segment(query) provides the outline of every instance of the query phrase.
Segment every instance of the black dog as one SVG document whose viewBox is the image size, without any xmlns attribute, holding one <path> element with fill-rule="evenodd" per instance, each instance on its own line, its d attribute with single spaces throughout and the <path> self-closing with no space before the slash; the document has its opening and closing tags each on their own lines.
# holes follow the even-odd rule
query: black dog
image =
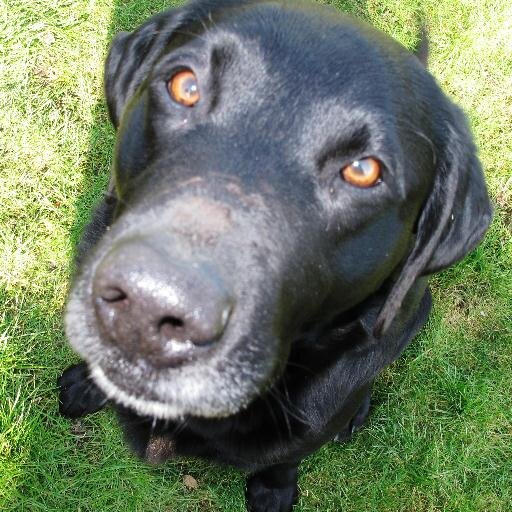
<svg viewBox="0 0 512 512">
<path fill-rule="evenodd" d="M 250 511 L 289 511 L 297 496 L 297 468 L 300 460 L 333 438 L 348 438 L 367 418 L 372 383 L 381 370 L 395 360 L 426 320 L 431 305 L 426 276 L 459 260 L 478 243 L 490 222 L 491 210 L 481 170 L 463 113 L 446 98 L 418 58 L 381 33 L 330 8 L 288 2 L 201 0 L 156 16 L 133 33 L 116 37 L 106 64 L 106 93 L 110 115 L 118 134 L 111 189 L 95 213 L 79 247 L 78 268 L 67 306 L 66 327 L 71 343 L 86 362 L 66 370 L 60 380 L 61 413 L 74 418 L 98 410 L 108 401 L 118 410 L 128 440 L 139 455 L 156 463 L 177 454 L 205 456 L 249 471 L 246 495 Z"/>
</svg>

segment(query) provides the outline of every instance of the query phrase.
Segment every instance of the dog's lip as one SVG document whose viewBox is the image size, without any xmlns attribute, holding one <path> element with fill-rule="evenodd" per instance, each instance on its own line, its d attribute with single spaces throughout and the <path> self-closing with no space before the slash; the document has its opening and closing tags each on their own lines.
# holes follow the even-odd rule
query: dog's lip
<svg viewBox="0 0 512 512">
<path fill-rule="evenodd" d="M 177 414 L 176 407 L 171 404 L 158 400 L 146 398 L 142 396 L 127 392 L 111 379 L 105 373 L 100 365 L 93 365 L 90 370 L 91 376 L 95 382 L 106 394 L 109 398 L 122 405 L 148 416 L 161 419 L 165 419 L 183 415 Z"/>
</svg>

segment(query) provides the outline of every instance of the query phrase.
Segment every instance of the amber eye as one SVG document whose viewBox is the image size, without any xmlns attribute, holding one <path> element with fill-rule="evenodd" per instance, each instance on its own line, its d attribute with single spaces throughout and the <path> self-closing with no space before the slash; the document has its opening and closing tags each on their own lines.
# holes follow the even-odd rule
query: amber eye
<svg viewBox="0 0 512 512">
<path fill-rule="evenodd" d="M 373 158 L 370 157 L 354 161 L 350 164 L 344 167 L 341 172 L 343 179 L 352 185 L 363 188 L 367 188 L 377 184 L 380 180 L 382 171 L 380 162 Z"/>
<path fill-rule="evenodd" d="M 191 70 L 186 69 L 178 72 L 172 76 L 167 85 L 170 94 L 173 100 L 187 107 L 193 107 L 198 102 L 200 98 L 197 77 Z"/>
</svg>

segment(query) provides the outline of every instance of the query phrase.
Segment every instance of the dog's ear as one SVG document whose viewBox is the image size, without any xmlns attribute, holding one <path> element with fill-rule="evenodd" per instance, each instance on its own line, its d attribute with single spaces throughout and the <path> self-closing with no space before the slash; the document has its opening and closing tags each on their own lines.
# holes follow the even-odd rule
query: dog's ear
<svg viewBox="0 0 512 512">
<path fill-rule="evenodd" d="M 482 171 L 464 115 L 456 106 L 449 105 L 449 112 L 450 121 L 445 124 L 444 144 L 437 151 L 436 174 L 432 188 L 418 220 L 416 239 L 413 247 L 377 318 L 374 330 L 375 336 L 380 336 L 387 330 L 398 311 L 404 298 L 418 276 L 430 274 L 447 267 L 461 259 L 478 244 L 488 227 L 492 217 L 492 211 Z"/>
<path fill-rule="evenodd" d="M 182 24 L 187 13 L 183 10 L 173 9 L 153 17 L 134 32 L 122 32 L 117 35 L 112 44 L 105 64 L 104 75 L 104 85 L 108 109 L 112 123 L 117 129 L 125 105 L 145 79 L 154 63 L 169 42 L 174 31 Z"/>
</svg>

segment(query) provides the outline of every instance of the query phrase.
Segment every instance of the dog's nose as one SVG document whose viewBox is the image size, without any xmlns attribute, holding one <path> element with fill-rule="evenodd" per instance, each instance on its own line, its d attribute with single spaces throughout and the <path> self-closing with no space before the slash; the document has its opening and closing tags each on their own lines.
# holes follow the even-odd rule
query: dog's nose
<svg viewBox="0 0 512 512">
<path fill-rule="evenodd" d="M 92 292 L 96 316 L 103 336 L 120 348 L 129 359 L 142 358 L 157 368 L 179 365 L 196 359 L 207 353 L 221 338 L 226 328 L 235 302 L 218 274 L 206 264 L 198 261 L 184 263 L 172 260 L 162 251 L 143 241 L 131 241 L 116 245 L 101 261 L 94 274 Z"/>
</svg>

